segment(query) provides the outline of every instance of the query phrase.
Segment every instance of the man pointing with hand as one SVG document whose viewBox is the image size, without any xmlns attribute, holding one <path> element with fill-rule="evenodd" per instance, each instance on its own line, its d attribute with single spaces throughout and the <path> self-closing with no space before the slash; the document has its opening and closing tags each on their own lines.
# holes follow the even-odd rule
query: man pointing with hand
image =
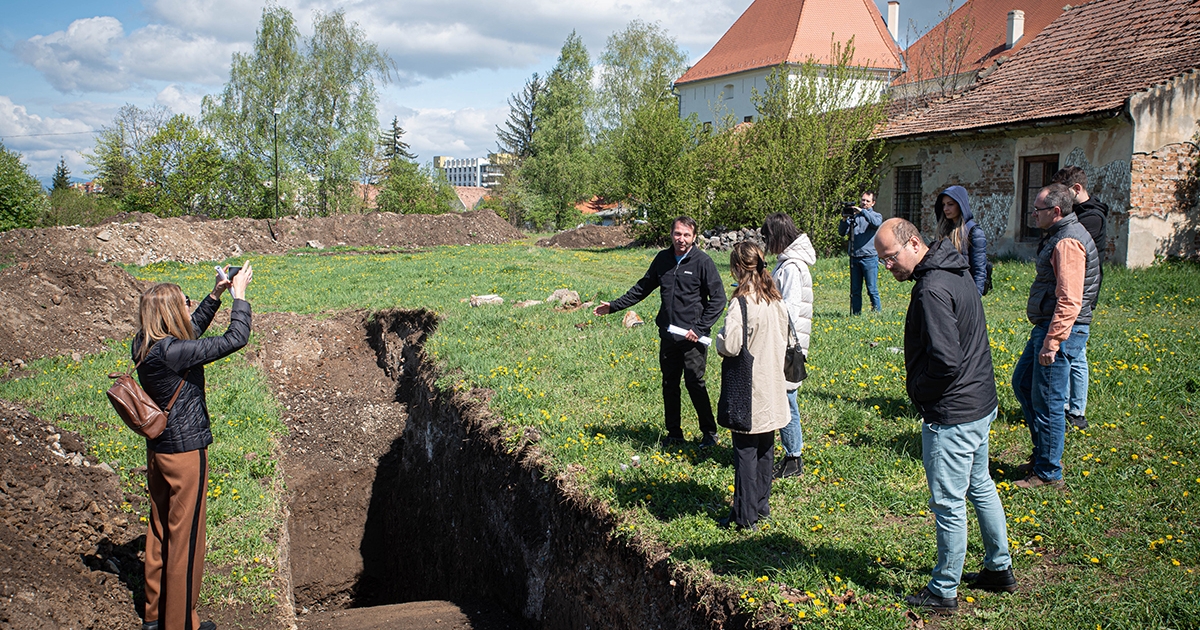
<svg viewBox="0 0 1200 630">
<path fill-rule="evenodd" d="M 693 247 L 696 234 L 696 223 L 691 217 L 681 216 L 674 220 L 671 234 L 672 246 L 658 253 L 644 276 L 621 297 L 611 302 L 603 302 L 594 309 L 594 314 L 600 316 L 628 308 L 648 297 L 655 288 L 659 288 L 662 305 L 655 320 L 660 336 L 659 360 L 662 375 L 665 421 L 668 434 L 662 443 L 666 446 L 683 443 L 684 435 L 681 426 L 681 392 L 679 381 L 682 376 L 698 416 L 699 426 L 703 436 L 700 447 L 715 446 L 717 429 L 706 385 L 707 346 L 699 338 L 708 336 L 726 304 L 725 292 L 717 267 L 709 256 Z M 674 334 L 667 330 L 672 327 L 686 333 Z"/>
</svg>

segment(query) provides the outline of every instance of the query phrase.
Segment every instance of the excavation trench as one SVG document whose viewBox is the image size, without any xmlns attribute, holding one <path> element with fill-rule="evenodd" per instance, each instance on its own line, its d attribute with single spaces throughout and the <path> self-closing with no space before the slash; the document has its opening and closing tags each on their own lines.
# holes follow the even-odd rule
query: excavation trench
<svg viewBox="0 0 1200 630">
<path fill-rule="evenodd" d="M 338 322 L 307 320 L 313 330 L 300 330 L 281 313 L 267 333 L 318 346 L 310 364 L 285 368 L 282 358 L 301 349 L 265 343 L 261 360 L 278 388 L 291 431 L 282 459 L 289 490 L 287 563 L 297 624 L 300 628 L 385 627 L 384 619 L 395 627 L 425 627 L 401 615 L 420 609 L 431 620 L 454 619 L 460 628 L 743 628 L 750 622 L 736 611 L 737 594 L 702 577 L 690 576 L 669 563 L 662 548 L 613 537 L 614 519 L 562 479 L 546 478 L 536 443 L 523 439 L 514 450 L 487 408 L 488 390 L 445 391 L 436 387 L 437 370 L 424 354 L 424 341 L 438 326 L 431 312 L 394 310 L 372 314 L 348 313 Z M 378 626 L 360 616 L 374 614 Z"/>
</svg>

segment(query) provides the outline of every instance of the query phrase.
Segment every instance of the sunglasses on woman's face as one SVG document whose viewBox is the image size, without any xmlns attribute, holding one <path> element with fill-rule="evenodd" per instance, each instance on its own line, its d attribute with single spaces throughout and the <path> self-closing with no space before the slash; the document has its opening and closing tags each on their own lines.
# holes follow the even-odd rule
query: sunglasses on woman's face
<svg viewBox="0 0 1200 630">
<path fill-rule="evenodd" d="M 186 307 L 190 309 L 191 307 L 192 309 L 193 304 L 189 297 L 185 296 L 184 295 L 185 303 Z"/>
</svg>

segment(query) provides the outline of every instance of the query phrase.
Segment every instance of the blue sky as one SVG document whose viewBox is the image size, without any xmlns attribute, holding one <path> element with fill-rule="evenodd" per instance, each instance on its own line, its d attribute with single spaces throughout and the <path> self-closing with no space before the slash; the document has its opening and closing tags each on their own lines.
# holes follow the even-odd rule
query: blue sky
<svg viewBox="0 0 1200 630">
<path fill-rule="evenodd" d="M 202 96 L 219 92 L 227 76 L 231 54 L 250 49 L 265 0 L 56 0 L 45 2 L 0 0 L 0 138 L 7 148 L 21 152 L 33 175 L 48 178 L 62 155 L 75 176 L 86 177 L 84 154 L 94 146 L 92 132 L 108 122 L 125 102 L 145 107 L 159 103 L 176 113 L 198 114 Z M 293 12 L 303 33 L 310 28 L 313 12 L 341 9 L 397 61 L 398 79 L 380 90 L 379 115 L 382 126 L 398 116 L 422 162 L 436 155 L 481 156 L 494 149 L 494 128 L 507 114 L 507 99 L 533 72 L 545 73 L 554 63 L 561 42 L 575 29 L 594 57 L 603 49 L 606 37 L 636 18 L 661 24 L 694 61 L 704 55 L 748 5 L 750 0 L 397 0 L 277 0 Z M 947 8 L 947 0 L 909 0 L 901 4 L 901 45 L 915 32 L 924 32 Z M 874 0 L 885 14 L 886 0 Z"/>
</svg>

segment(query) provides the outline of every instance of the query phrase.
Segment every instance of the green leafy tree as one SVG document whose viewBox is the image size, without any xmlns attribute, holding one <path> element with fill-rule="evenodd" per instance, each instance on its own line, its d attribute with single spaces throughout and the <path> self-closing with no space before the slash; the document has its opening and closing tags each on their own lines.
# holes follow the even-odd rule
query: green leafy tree
<svg viewBox="0 0 1200 630">
<path fill-rule="evenodd" d="M 173 117 L 153 136 L 146 143 L 136 160 L 136 172 L 144 183 L 136 193 L 139 205 L 161 216 L 196 214 L 208 216 L 226 216 L 227 208 L 223 207 L 222 185 L 224 180 L 225 163 L 215 139 L 199 128 L 191 117 L 181 114 Z"/>
<path fill-rule="evenodd" d="M 601 66 L 597 99 L 602 127 L 610 129 L 619 127 L 632 112 L 648 104 L 672 100 L 671 90 L 673 82 L 686 71 L 686 56 L 674 40 L 659 25 L 633 19 L 624 30 L 609 36 L 605 49 L 599 59 Z"/>
<path fill-rule="evenodd" d="M 676 103 L 661 99 L 648 101 L 627 114 L 614 142 L 614 159 L 619 168 L 620 195 L 632 204 L 638 215 L 644 216 L 647 222 L 638 227 L 640 237 L 647 241 L 662 242 L 668 237 L 672 219 L 685 212 L 703 223 L 704 218 L 699 198 L 696 170 L 697 129 L 694 118 L 680 120 Z"/>
<path fill-rule="evenodd" d="M 119 109 L 111 125 L 102 126 L 96 138 L 95 152 L 85 155 L 97 182 L 102 186 L 103 195 L 113 199 L 126 210 L 144 210 L 138 207 L 125 207 L 125 203 L 133 203 L 143 183 L 136 171 L 136 163 L 150 138 L 158 132 L 170 117 L 168 110 L 160 105 L 142 109 L 130 103 Z"/>
<path fill-rule="evenodd" d="M 19 153 L 8 150 L 0 141 L 0 232 L 16 228 L 34 227 L 38 218 L 47 209 L 46 200 L 40 182 L 29 173 Z"/>
<path fill-rule="evenodd" d="M 763 118 L 750 127 L 731 127 L 703 146 L 698 157 L 705 188 L 709 191 L 709 213 L 712 223 L 732 227 L 759 225 L 766 215 L 778 211 L 790 213 L 800 228 L 808 233 L 818 251 L 835 251 L 843 242 L 835 230 L 841 201 L 854 200 L 861 190 L 873 187 L 884 156 L 882 143 L 869 137 L 886 115 L 886 101 L 866 71 L 853 65 L 853 41 L 844 47 L 833 44 L 831 65 L 818 65 L 812 60 L 798 67 L 779 66 L 767 79 L 765 92 L 755 94 L 756 105 Z"/>
<path fill-rule="evenodd" d="M 563 227 L 579 219 L 573 204 L 588 195 L 592 185 L 592 167 L 591 138 L 584 118 L 592 102 L 592 71 L 588 52 L 578 35 L 573 31 L 564 43 L 555 67 L 547 78 L 545 96 L 537 101 L 534 113 L 537 126 L 532 136 L 531 155 L 521 166 L 521 176 L 532 193 L 530 215 L 548 218 L 545 224 Z"/>
<path fill-rule="evenodd" d="M 399 158 L 388 161 L 381 189 L 376 199 L 379 211 L 403 214 L 442 214 L 450 211 L 457 200 L 457 196 L 452 187 L 439 170 L 427 165 L 423 167 L 407 159 Z"/>
<path fill-rule="evenodd" d="M 385 83 L 391 79 L 392 61 L 369 40 L 356 23 L 347 23 L 341 10 L 327 14 L 317 13 L 312 37 L 307 39 L 294 98 L 289 141 L 299 169 L 307 176 L 304 181 L 312 182 L 304 197 L 308 211 L 321 214 L 349 210 L 356 204 L 351 191 L 351 183 L 358 179 L 363 166 L 371 161 L 365 158 L 375 150 L 377 90 L 375 82 Z"/>
<path fill-rule="evenodd" d="M 38 225 L 45 227 L 67 225 L 94 225 L 118 212 L 116 203 L 110 198 L 99 195 L 93 195 L 71 188 L 51 190 L 48 201 L 48 210 L 39 218 Z"/>
<path fill-rule="evenodd" d="M 70 171 L 65 162 L 65 158 L 60 156 L 60 161 L 55 170 L 52 180 L 51 190 L 54 191 L 69 189 L 71 185 L 71 176 Z"/>
<path fill-rule="evenodd" d="M 294 161 L 287 138 L 305 125 L 296 122 L 299 112 L 290 105 L 302 72 L 303 54 L 300 48 L 300 35 L 290 10 L 271 4 L 263 10 L 253 49 L 250 53 L 233 53 L 230 76 L 221 94 L 205 96 L 202 105 L 203 125 L 213 132 L 221 148 L 234 168 L 227 176 L 227 193 L 231 207 L 241 207 L 250 216 L 270 216 L 278 194 L 285 204 L 285 212 L 290 212 L 290 183 Z M 282 181 L 280 191 L 272 192 L 277 151 Z"/>
</svg>

